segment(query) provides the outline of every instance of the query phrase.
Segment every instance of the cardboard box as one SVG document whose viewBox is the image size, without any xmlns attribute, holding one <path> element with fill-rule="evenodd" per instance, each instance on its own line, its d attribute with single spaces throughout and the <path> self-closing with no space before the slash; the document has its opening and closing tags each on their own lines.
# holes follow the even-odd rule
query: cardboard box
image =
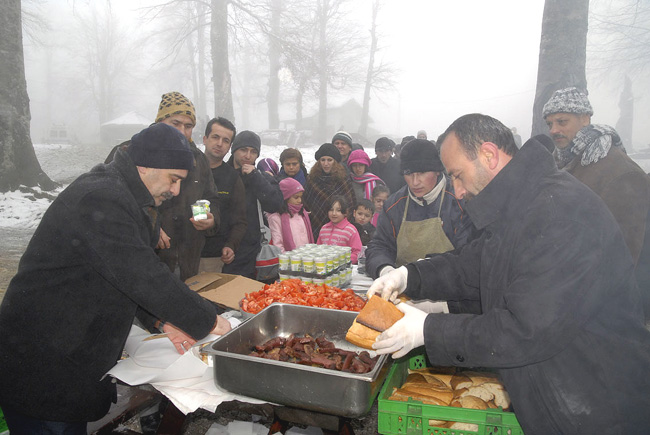
<svg viewBox="0 0 650 435">
<path fill-rule="evenodd" d="M 189 278 L 185 282 L 191 289 L 197 292 L 205 298 L 214 302 L 223 307 L 235 310 L 239 310 L 239 303 L 241 299 L 245 297 L 246 293 L 251 293 L 262 289 L 264 283 L 241 276 L 221 273 L 202 273 Z"/>
</svg>

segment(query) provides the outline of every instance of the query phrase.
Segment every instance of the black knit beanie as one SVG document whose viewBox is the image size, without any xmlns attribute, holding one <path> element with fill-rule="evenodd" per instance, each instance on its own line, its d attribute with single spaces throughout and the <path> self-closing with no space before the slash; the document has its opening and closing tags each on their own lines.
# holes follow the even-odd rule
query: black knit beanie
<svg viewBox="0 0 650 435">
<path fill-rule="evenodd" d="M 400 156 L 400 165 L 401 173 L 404 175 L 416 172 L 444 172 L 444 167 L 439 156 L 438 150 L 432 142 L 422 139 L 414 139 L 409 142 L 402 148 Z"/>
<path fill-rule="evenodd" d="M 261 140 L 259 136 L 255 133 L 248 130 L 244 130 L 237 134 L 232 143 L 231 151 L 232 155 L 238 149 L 245 147 L 251 147 L 257 150 L 259 155 L 261 148 Z"/>
<path fill-rule="evenodd" d="M 317 161 L 322 157 L 327 156 L 331 157 L 335 160 L 340 163 L 342 158 L 340 153 L 338 149 L 333 144 L 329 143 L 324 143 L 317 151 L 315 154 L 315 157 Z"/>
<path fill-rule="evenodd" d="M 395 147 L 395 142 L 389 138 L 385 137 L 381 137 L 376 141 L 375 146 L 375 151 L 392 151 Z"/>
<path fill-rule="evenodd" d="M 194 158 L 186 138 L 180 131 L 173 127 L 163 123 L 156 123 L 136 134 L 131 139 L 131 144 L 127 147 L 127 152 L 136 166 L 164 169 L 180 169 L 191 170 L 194 165 Z"/>
</svg>

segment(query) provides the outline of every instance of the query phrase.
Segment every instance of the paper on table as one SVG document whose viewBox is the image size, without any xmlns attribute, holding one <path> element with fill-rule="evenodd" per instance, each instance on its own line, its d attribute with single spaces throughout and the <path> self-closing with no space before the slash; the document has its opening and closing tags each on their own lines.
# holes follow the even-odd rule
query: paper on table
<svg viewBox="0 0 650 435">
<path fill-rule="evenodd" d="M 130 357 L 117 363 L 107 374 L 111 375 L 130 385 L 138 385 L 148 383 L 152 385 L 172 401 L 178 409 L 185 413 L 193 412 L 200 407 L 213 412 L 220 403 L 224 401 L 236 400 L 252 403 L 267 403 L 259 400 L 234 394 L 218 389 L 214 382 L 213 369 L 203 362 L 198 352 L 198 345 L 219 338 L 215 335 L 210 335 L 199 342 L 183 355 L 178 354 L 171 341 L 166 338 L 154 339 L 149 339 L 152 335 L 134 325 L 126 342 L 125 349 Z M 229 321 L 234 328 L 241 323 L 239 319 L 230 317 Z"/>
</svg>

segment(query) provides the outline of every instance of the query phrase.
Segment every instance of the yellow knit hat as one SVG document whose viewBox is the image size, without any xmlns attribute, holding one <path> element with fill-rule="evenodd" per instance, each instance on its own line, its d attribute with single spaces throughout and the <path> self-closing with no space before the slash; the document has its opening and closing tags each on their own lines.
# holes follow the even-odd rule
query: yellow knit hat
<svg viewBox="0 0 650 435">
<path fill-rule="evenodd" d="M 191 119 L 195 126 L 196 124 L 196 118 L 194 105 L 192 103 L 189 99 L 179 92 L 175 91 L 163 94 L 158 110 L 155 122 L 160 122 L 167 118 L 177 114 L 188 115 Z"/>
</svg>

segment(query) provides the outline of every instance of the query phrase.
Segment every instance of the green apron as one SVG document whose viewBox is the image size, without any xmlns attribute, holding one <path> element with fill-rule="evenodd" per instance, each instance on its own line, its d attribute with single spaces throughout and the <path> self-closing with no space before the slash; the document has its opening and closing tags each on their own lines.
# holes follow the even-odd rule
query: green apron
<svg viewBox="0 0 650 435">
<path fill-rule="evenodd" d="M 443 253 L 454 249 L 453 245 L 446 235 L 443 229 L 443 222 L 440 216 L 444 194 L 444 190 L 440 192 L 441 198 L 438 217 L 426 219 L 421 221 L 406 221 L 410 197 L 408 195 L 403 217 L 397 239 L 397 250 L 396 263 L 397 267 L 416 261 L 416 260 L 424 258 L 426 254 L 439 253 Z"/>
</svg>

